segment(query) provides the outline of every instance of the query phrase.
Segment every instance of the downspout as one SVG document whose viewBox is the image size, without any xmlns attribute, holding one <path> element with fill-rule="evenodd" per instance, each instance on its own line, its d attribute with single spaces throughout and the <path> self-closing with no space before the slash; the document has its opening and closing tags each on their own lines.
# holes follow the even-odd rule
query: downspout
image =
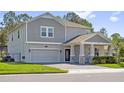
<svg viewBox="0 0 124 93">
<path fill-rule="evenodd" d="M 66 18 L 65 21 L 65 43 L 66 41 L 66 30 L 67 32 L 66 25 Z"/>
<path fill-rule="evenodd" d="M 26 44 L 27 42 L 27 21 L 26 23 Z"/>
<path fill-rule="evenodd" d="M 26 42 L 28 42 L 27 39 L 27 22 L 26 20 L 26 24 L 25 35 L 25 45 L 24 49 L 26 49 L 25 52 L 25 59 L 27 63 L 27 56 L 26 56 L 28 51 L 27 48 L 28 43 Z M 27 52 L 26 53 L 26 51 L 27 51 Z"/>
</svg>

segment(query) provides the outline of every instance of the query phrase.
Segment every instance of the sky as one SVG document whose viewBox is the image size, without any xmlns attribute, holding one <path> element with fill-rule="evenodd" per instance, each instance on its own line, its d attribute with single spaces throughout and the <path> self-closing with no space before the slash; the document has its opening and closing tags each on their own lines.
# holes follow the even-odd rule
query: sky
<svg viewBox="0 0 124 93">
<path fill-rule="evenodd" d="M 124 11 L 72 11 L 74 12 L 82 18 L 85 18 L 86 19 L 93 24 L 93 27 L 95 31 L 99 31 L 101 29 L 99 28 L 105 27 L 107 31 L 109 36 L 113 34 L 114 33 L 120 33 L 121 36 L 124 37 Z M 26 13 L 32 16 L 33 17 L 35 17 L 42 14 L 46 12 L 47 11 L 17 11 L 16 13 L 17 15 L 22 13 Z M 52 11 L 49 13 L 51 13 L 56 16 L 60 16 L 62 17 L 70 11 Z M 2 21 L 4 13 L 7 13 L 3 11 L 1 11 L 0 14 L 0 21 Z"/>
</svg>

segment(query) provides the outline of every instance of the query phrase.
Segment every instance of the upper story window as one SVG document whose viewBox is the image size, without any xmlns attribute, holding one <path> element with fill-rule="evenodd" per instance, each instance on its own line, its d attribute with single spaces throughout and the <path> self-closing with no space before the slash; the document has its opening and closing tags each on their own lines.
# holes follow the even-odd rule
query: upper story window
<svg viewBox="0 0 124 93">
<path fill-rule="evenodd" d="M 20 33 L 18 29 L 18 40 L 20 37 Z"/>
<path fill-rule="evenodd" d="M 46 37 L 47 35 L 47 28 L 43 27 L 41 29 L 41 35 L 42 37 Z"/>
<path fill-rule="evenodd" d="M 40 29 L 41 33 L 40 31 L 40 36 L 44 38 L 54 38 L 54 27 L 43 26 L 42 25 Z"/>
</svg>

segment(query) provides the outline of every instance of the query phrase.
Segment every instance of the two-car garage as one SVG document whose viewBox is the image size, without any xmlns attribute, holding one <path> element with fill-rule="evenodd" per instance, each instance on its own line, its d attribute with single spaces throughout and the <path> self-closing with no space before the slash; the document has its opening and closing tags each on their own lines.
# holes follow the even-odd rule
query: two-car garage
<svg viewBox="0 0 124 93">
<path fill-rule="evenodd" d="M 30 56 L 32 64 L 33 63 L 56 63 L 60 62 L 60 50 L 58 49 L 31 49 Z"/>
</svg>

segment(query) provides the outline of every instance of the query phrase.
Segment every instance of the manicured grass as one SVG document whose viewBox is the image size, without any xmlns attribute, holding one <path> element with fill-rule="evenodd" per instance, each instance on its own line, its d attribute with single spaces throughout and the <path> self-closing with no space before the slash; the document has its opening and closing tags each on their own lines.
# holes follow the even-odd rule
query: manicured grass
<svg viewBox="0 0 124 93">
<path fill-rule="evenodd" d="M 38 64 L 23 64 L 9 63 L 0 63 L 0 74 L 24 74 L 28 73 L 26 74 L 31 73 L 29 74 L 34 73 L 65 73 L 68 71 L 66 70 L 62 70 L 58 68 L 51 67 Z"/>
<path fill-rule="evenodd" d="M 108 67 L 113 68 L 124 68 L 119 64 L 95 64 L 98 66 Z"/>
</svg>

